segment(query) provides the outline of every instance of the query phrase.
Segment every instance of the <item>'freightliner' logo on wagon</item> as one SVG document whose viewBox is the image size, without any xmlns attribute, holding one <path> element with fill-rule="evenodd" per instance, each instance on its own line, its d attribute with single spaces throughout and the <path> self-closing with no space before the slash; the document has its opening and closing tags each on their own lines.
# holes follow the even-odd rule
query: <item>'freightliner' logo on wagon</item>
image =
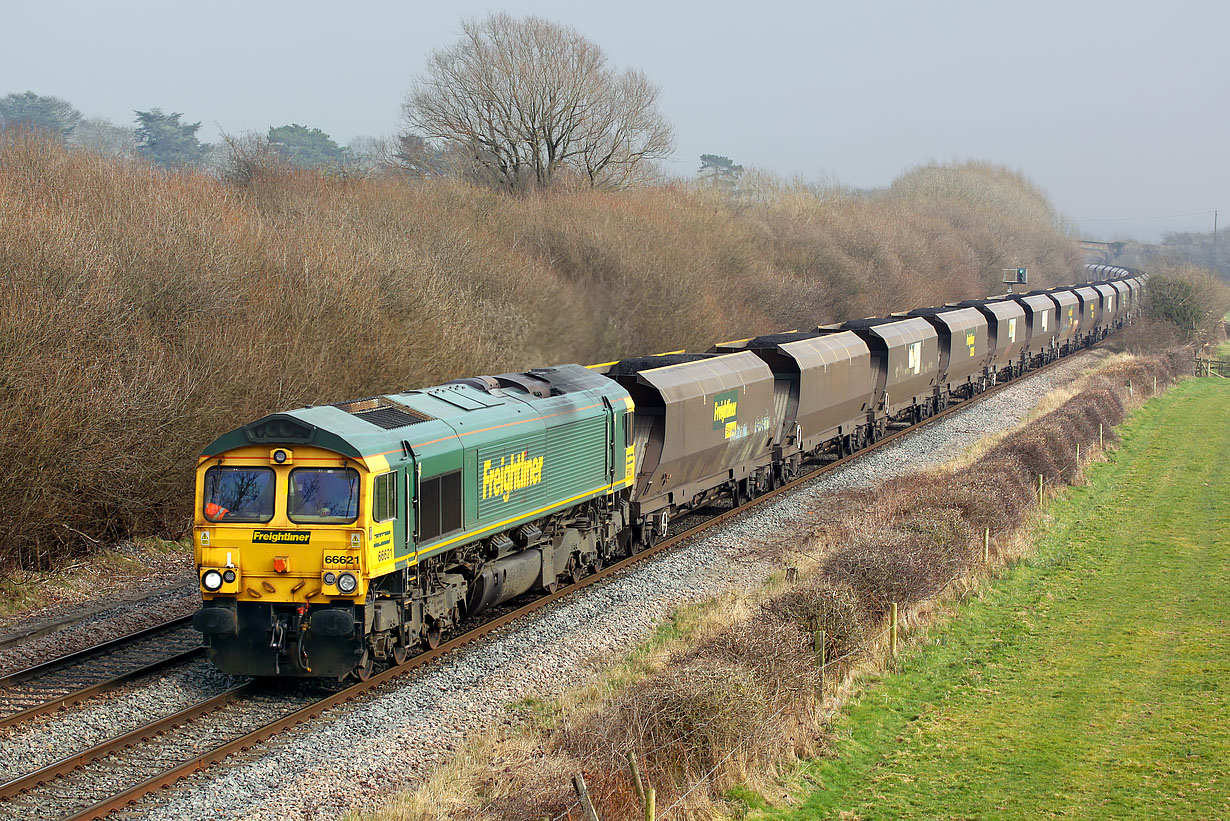
<svg viewBox="0 0 1230 821">
<path fill-rule="evenodd" d="M 719 394 L 714 397 L 713 414 L 713 430 L 724 430 L 724 436 L 728 439 L 732 437 L 737 427 L 737 405 L 738 389 Z"/>
<path fill-rule="evenodd" d="M 306 544 L 310 543 L 311 531 L 253 531 L 252 538 L 252 543 L 280 544 Z"/>
<path fill-rule="evenodd" d="M 493 465 L 492 460 L 485 460 L 482 469 L 482 499 L 498 497 L 507 502 L 513 492 L 534 485 L 539 484 L 542 480 L 545 457 L 528 458 L 528 451 L 506 457 L 501 457 L 498 465 Z"/>
</svg>

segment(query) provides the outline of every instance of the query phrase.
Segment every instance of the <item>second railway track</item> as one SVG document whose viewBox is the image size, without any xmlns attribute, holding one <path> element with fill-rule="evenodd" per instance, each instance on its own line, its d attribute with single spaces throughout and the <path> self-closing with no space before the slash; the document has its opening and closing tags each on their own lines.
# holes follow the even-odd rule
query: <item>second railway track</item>
<svg viewBox="0 0 1230 821">
<path fill-rule="evenodd" d="M 200 634 L 192 629 L 190 617 L 182 617 L 0 677 L 0 728 L 14 726 L 37 716 L 47 714 L 105 692 L 142 676 L 154 673 L 176 664 L 203 656 Z"/>
</svg>

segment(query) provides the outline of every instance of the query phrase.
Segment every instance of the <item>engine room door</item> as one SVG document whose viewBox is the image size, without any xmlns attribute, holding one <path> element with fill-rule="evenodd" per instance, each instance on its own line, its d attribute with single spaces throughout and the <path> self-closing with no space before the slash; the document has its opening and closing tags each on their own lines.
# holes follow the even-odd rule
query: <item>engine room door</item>
<svg viewBox="0 0 1230 821">
<path fill-rule="evenodd" d="M 411 567 L 416 563 L 414 556 L 417 526 L 416 507 L 418 471 L 417 461 L 411 458 L 406 464 L 403 470 L 405 479 L 403 483 L 404 493 L 401 508 L 404 514 L 402 538 L 395 546 L 395 558 L 399 560 L 409 557 Z M 412 456 L 408 443 L 403 442 L 403 448 Z"/>
<path fill-rule="evenodd" d="M 606 473 L 608 484 L 613 484 L 615 480 L 615 468 L 616 464 L 615 451 L 615 413 L 609 398 L 603 396 L 606 435 L 605 458 Z"/>
</svg>

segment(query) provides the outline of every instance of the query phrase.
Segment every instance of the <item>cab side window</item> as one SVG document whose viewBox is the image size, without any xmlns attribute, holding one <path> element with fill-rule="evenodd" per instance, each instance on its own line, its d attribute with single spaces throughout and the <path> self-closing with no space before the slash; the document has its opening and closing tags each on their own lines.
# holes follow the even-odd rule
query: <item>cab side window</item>
<svg viewBox="0 0 1230 821">
<path fill-rule="evenodd" d="M 375 477 L 373 487 L 373 519 L 377 522 L 384 522 L 397 518 L 397 494 L 396 471 L 391 471 Z"/>
</svg>

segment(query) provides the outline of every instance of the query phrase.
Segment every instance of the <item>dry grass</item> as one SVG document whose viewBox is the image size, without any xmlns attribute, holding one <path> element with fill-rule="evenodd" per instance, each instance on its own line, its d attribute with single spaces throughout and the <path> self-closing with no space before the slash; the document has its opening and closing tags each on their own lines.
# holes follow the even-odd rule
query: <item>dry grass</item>
<svg viewBox="0 0 1230 821">
<path fill-rule="evenodd" d="M 0 136 L 0 492 L 0 567 L 48 568 L 94 545 L 146 534 L 176 537 L 187 527 L 193 457 L 216 435 L 271 411 L 430 384 L 463 375 L 568 361 L 590 362 L 674 348 L 705 349 L 716 340 L 989 293 L 1006 256 L 1033 259 L 1042 283 L 1072 279 L 1080 260 L 1075 244 L 1042 195 L 1018 176 L 985 164 L 930 166 L 912 171 L 887 190 L 858 194 L 764 183 L 756 193 L 733 200 L 685 185 L 514 198 L 456 181 L 350 180 L 269 168 L 234 186 L 194 173 L 166 174 L 139 163 L 105 159 L 10 130 Z"/>
</svg>

